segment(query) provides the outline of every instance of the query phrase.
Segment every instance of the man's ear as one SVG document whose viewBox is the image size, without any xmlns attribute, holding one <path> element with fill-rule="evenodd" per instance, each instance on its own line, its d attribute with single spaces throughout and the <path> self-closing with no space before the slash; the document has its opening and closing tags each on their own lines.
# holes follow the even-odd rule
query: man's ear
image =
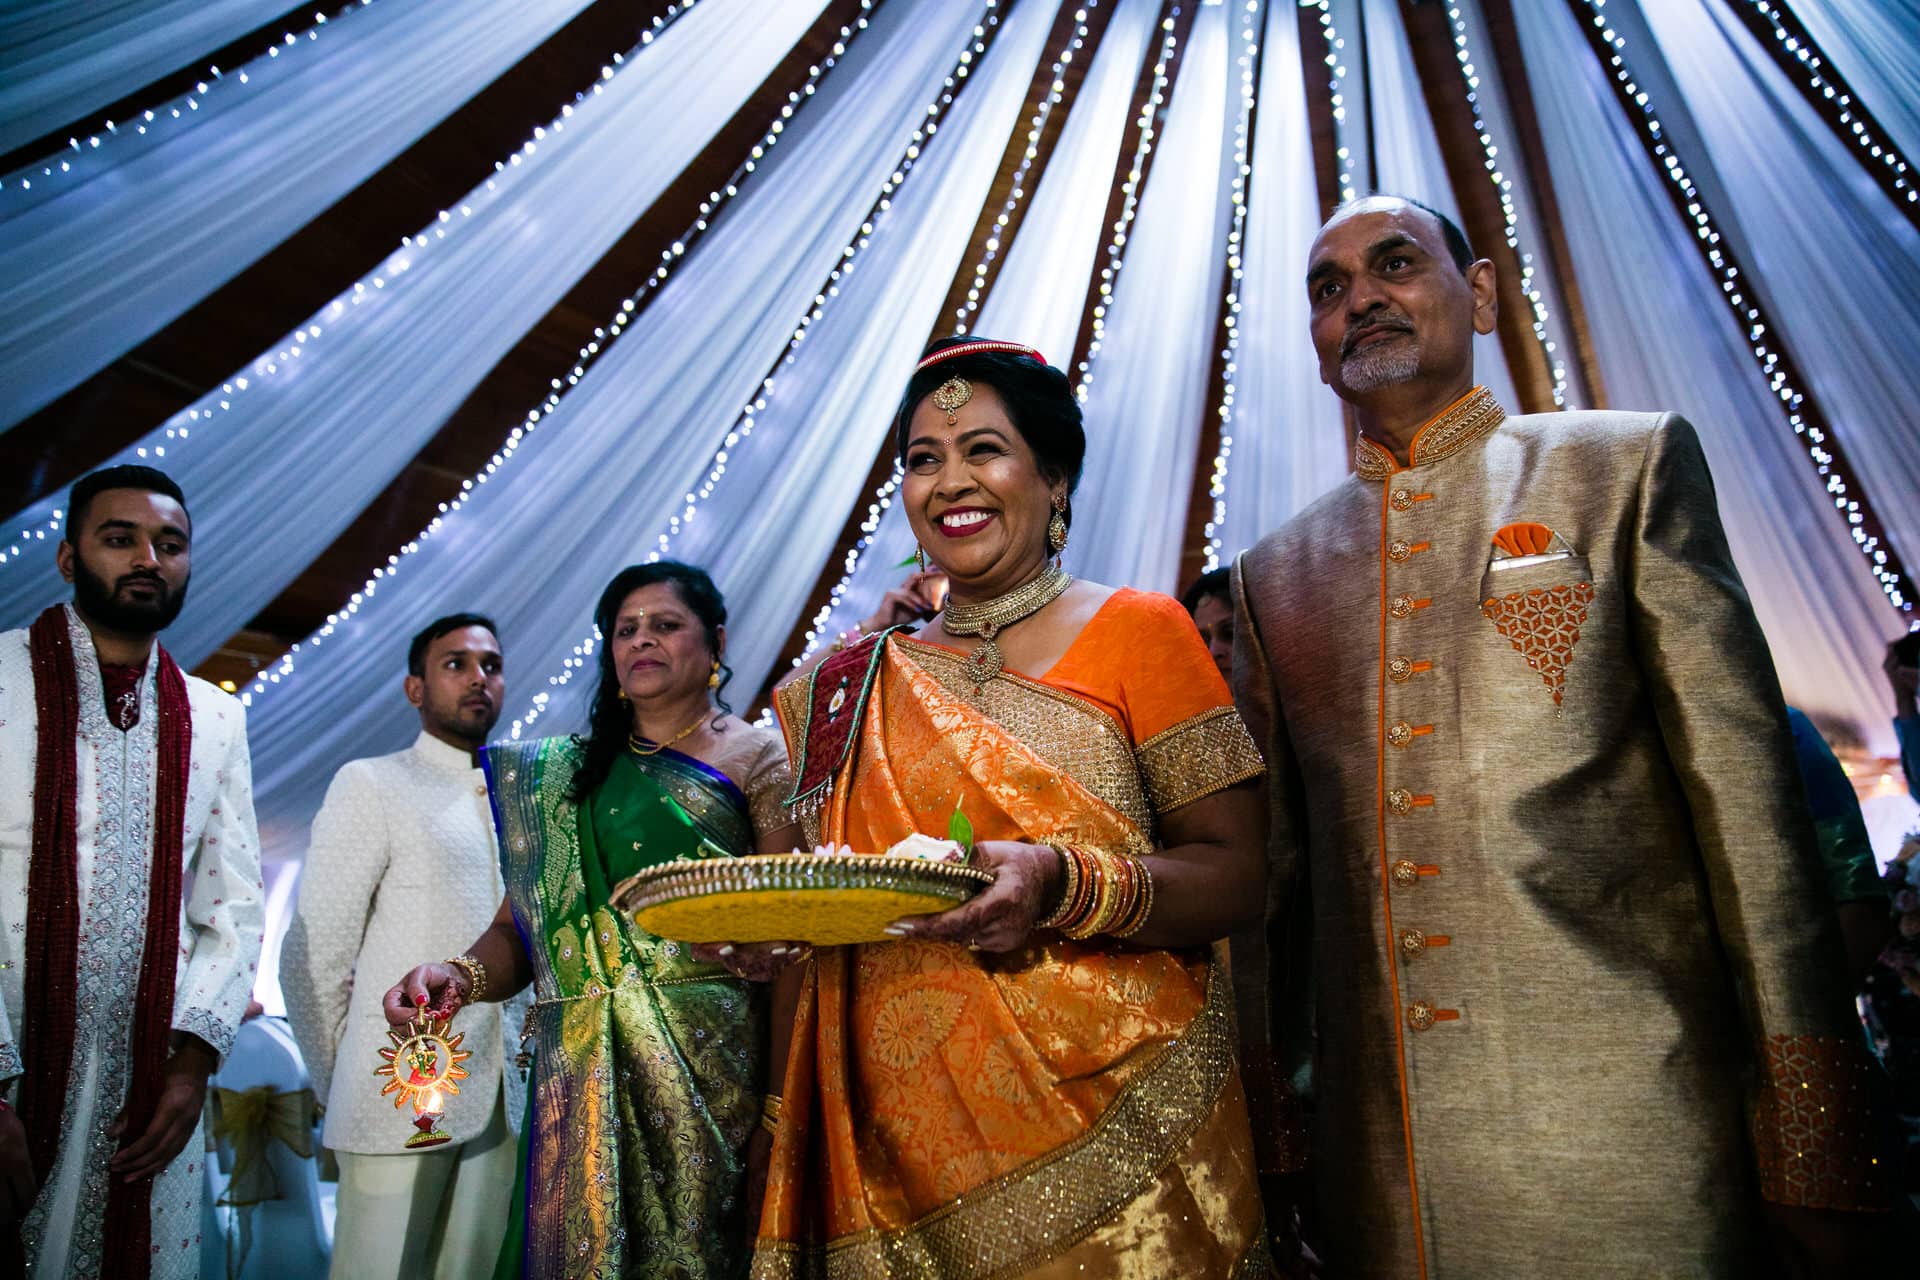
<svg viewBox="0 0 1920 1280">
<path fill-rule="evenodd" d="M 1474 297 L 1474 311 L 1473 322 L 1476 333 L 1486 335 L 1495 332 L 1498 317 L 1497 276 L 1495 265 L 1490 259 L 1480 259 L 1468 269 L 1468 281 Z"/>
<path fill-rule="evenodd" d="M 403 680 L 403 691 L 409 703 L 416 708 L 423 707 L 426 686 L 424 678 L 410 674 Z"/>
<path fill-rule="evenodd" d="M 64 581 L 70 584 L 75 581 L 75 570 L 76 550 L 71 542 L 63 538 L 58 544 L 56 550 L 56 560 L 59 571 Z"/>
</svg>

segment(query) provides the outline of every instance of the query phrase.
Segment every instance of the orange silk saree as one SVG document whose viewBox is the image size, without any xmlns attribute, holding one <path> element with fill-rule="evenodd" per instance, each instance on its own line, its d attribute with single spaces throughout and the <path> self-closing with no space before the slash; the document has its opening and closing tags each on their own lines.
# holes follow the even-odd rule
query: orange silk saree
<svg viewBox="0 0 1920 1280">
<path fill-rule="evenodd" d="M 1229 1276 L 1265 1274 L 1267 1254 L 1225 972 L 1206 953 L 1140 949 L 1102 938 L 1076 943 L 1048 933 L 1024 951 L 999 956 L 918 940 L 821 950 L 812 961 L 796 1021 L 753 1276 L 981 1280 L 1012 1276 Z M 1123 590 L 1110 600 L 1043 681 L 1010 674 L 977 691 L 961 676 L 962 653 L 895 635 L 861 645 L 867 656 L 825 666 L 780 693 L 779 708 L 796 761 L 833 736 L 816 719 L 845 723 L 831 777 L 802 816 L 816 838 L 879 852 L 914 831 L 942 834 L 957 807 L 979 838 L 1085 844 L 1148 853 L 1157 814 L 1261 773 L 1259 758 L 1187 616 L 1167 598 Z"/>
</svg>

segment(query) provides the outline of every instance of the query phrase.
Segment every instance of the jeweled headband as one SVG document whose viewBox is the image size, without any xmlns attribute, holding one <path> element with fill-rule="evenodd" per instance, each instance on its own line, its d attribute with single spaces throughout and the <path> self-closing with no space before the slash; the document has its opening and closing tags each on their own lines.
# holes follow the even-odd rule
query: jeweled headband
<svg viewBox="0 0 1920 1280">
<path fill-rule="evenodd" d="M 926 356 L 916 367 L 916 373 L 947 360 L 980 353 L 1006 353 L 1026 356 L 1042 364 L 1047 364 L 1045 357 L 1034 348 L 1014 342 L 991 340 L 978 340 L 954 345 Z"/>
</svg>

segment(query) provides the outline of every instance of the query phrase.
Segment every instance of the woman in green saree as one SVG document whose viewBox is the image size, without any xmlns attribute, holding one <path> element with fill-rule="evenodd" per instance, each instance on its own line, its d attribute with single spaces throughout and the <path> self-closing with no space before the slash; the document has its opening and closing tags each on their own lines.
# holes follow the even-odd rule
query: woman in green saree
<svg viewBox="0 0 1920 1280">
<path fill-rule="evenodd" d="M 749 1165 L 764 1171 L 768 1140 L 760 1124 L 767 1063 L 764 990 L 638 928 L 609 905 L 615 884 L 657 862 L 791 850 L 800 838 L 781 805 L 790 785 L 784 746 L 775 732 L 750 726 L 716 705 L 723 676 L 725 604 L 703 570 L 663 560 L 622 570 L 607 587 L 598 605 L 600 682 L 588 735 L 490 746 L 484 758 L 500 839 L 507 894 L 494 923 L 463 957 L 415 968 L 385 997 L 388 1020 L 402 1024 L 423 1008 L 441 1017 L 472 1000 L 501 1000 L 533 981 L 538 996 L 527 1026 L 533 1070 L 513 1216 L 496 1277 L 586 1276 L 702 1279 L 744 1275 L 750 1247 Z"/>
</svg>

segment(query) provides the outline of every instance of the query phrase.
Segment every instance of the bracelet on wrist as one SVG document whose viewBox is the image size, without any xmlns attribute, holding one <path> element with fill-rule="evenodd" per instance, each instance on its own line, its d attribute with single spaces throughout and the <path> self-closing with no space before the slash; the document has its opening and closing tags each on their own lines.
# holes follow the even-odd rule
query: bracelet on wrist
<svg viewBox="0 0 1920 1280">
<path fill-rule="evenodd" d="M 764 1096 L 760 1123 L 760 1127 L 771 1135 L 776 1134 L 778 1129 L 783 1106 L 783 1099 L 780 1095 L 770 1093 Z"/>
<path fill-rule="evenodd" d="M 468 989 L 462 1003 L 477 1003 L 482 1001 L 487 987 L 487 979 L 485 967 L 480 961 L 468 952 L 447 959 L 446 964 L 463 972 L 466 976 Z"/>
</svg>

